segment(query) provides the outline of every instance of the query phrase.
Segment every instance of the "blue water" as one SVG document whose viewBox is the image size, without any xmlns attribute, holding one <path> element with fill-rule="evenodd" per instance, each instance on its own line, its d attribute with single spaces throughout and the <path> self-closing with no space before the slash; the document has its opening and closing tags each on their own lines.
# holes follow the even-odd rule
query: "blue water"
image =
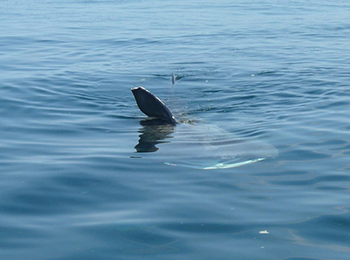
<svg viewBox="0 0 350 260">
<path fill-rule="evenodd" d="M 1 4 L 0 59 L 0 170 L 0 259 L 29 260 L 200 259 L 333 260 L 350 259 L 350 2 L 345 0 L 325 1 L 266 1 L 208 1 L 162 1 L 156 0 L 102 1 L 2 0 Z M 173 140 L 182 139 L 178 125 L 155 144 L 157 151 L 137 154 L 135 148 L 144 130 L 142 123 L 146 117 L 138 109 L 129 88 L 143 85 L 164 100 L 178 115 L 191 119 L 202 134 L 204 125 L 210 124 L 223 130 L 229 140 L 238 139 L 265 143 L 278 148 L 278 156 L 233 169 L 204 170 L 170 166 L 163 163 L 169 151 L 180 156 L 191 138 L 183 139 L 184 148 Z M 170 84 L 172 72 L 178 76 L 175 85 Z"/>
</svg>

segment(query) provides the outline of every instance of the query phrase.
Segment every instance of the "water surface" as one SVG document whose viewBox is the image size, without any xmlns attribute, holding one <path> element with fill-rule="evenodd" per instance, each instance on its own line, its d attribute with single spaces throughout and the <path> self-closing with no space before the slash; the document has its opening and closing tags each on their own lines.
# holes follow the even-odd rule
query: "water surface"
<svg viewBox="0 0 350 260">
<path fill-rule="evenodd" d="M 346 1 L 175 1 L 80 1 L 2 1 L 0 44 L 0 88 L 1 136 L 0 155 L 1 176 L 0 187 L 0 259 L 62 260 L 83 259 L 278 259 L 288 260 L 315 259 L 329 260 L 348 259 L 350 252 L 350 215 L 349 211 L 350 155 L 349 85 L 350 57 L 350 4 Z M 197 126 L 210 125 L 223 129 L 229 141 L 233 138 L 269 144 L 279 149 L 278 156 L 256 163 L 237 168 L 206 171 L 181 167 L 172 167 L 163 163 L 168 151 L 181 155 L 186 147 L 179 145 L 176 140 L 184 140 L 180 128 L 170 132 L 168 138 L 156 145 L 159 150 L 149 153 L 137 153 L 136 146 L 144 129 L 145 117 L 138 109 L 129 88 L 143 85 L 164 100 L 175 113 L 194 120 Z M 171 85 L 171 73 L 178 75 L 175 85 Z"/>
</svg>

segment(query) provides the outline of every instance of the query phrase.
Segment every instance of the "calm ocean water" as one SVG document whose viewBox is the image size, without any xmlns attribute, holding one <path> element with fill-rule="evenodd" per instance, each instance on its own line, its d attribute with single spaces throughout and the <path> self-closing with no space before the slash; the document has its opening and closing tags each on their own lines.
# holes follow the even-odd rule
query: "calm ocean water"
<svg viewBox="0 0 350 260">
<path fill-rule="evenodd" d="M 0 43 L 0 109 L 1 115 L 0 142 L 0 259 L 23 260 L 206 259 L 327 260 L 350 259 L 350 2 L 343 0 L 328 1 L 272 0 L 249 1 L 237 0 L 210 1 L 78 0 L 71 1 L 36 0 L 2 0 Z M 197 138 L 213 138 L 218 132 L 211 129 L 220 129 L 220 140 L 258 142 L 277 148 L 279 154 L 260 162 L 236 168 L 208 170 L 169 166 L 163 162 L 179 157 L 186 161 Z M 140 85 L 146 87 L 160 97 L 173 109 L 176 116 L 189 119 L 195 123 L 182 123 L 172 129 L 158 129 L 144 125 L 146 117 L 138 109 L 129 88 Z M 146 134 L 153 152 L 137 153 L 135 147 Z M 219 145 L 207 155 L 215 157 L 223 147 Z M 171 84 L 171 73 L 177 74 L 176 85 Z M 187 126 L 195 127 L 195 131 L 182 130 Z"/>
</svg>

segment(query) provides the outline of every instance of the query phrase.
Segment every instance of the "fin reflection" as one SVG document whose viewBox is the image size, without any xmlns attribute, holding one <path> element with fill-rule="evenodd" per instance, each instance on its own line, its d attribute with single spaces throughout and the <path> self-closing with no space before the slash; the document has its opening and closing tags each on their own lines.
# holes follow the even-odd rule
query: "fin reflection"
<svg viewBox="0 0 350 260">
<path fill-rule="evenodd" d="M 140 138 L 138 144 L 134 147 L 138 153 L 151 152 L 155 152 L 160 149 L 156 145 L 160 143 L 167 143 L 166 139 L 172 138 L 171 134 L 174 133 L 175 126 L 164 121 L 159 119 L 154 119 L 150 120 L 144 120 L 140 121 L 141 127 L 139 131 L 140 135 L 139 136 Z"/>
</svg>

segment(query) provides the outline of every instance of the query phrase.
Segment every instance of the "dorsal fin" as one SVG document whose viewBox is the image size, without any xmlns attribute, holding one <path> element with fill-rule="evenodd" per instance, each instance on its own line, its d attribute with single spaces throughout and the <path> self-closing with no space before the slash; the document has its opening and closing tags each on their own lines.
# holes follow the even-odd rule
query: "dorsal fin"
<svg viewBox="0 0 350 260">
<path fill-rule="evenodd" d="M 139 108 L 143 113 L 150 117 L 158 118 L 167 122 L 171 124 L 176 124 L 176 121 L 173 115 L 170 111 L 161 100 L 146 89 L 142 87 L 138 87 L 131 89 L 136 101 Z"/>
</svg>

